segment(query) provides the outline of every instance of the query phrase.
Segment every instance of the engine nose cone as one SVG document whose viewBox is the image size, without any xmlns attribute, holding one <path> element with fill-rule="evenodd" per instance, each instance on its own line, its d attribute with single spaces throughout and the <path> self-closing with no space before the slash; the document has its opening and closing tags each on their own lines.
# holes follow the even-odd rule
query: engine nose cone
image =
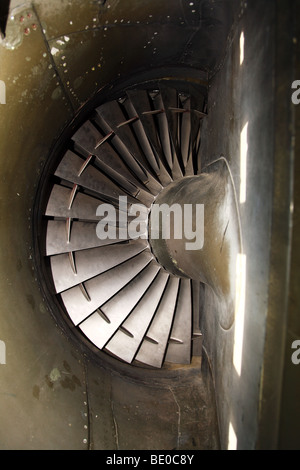
<svg viewBox="0 0 300 470">
<path fill-rule="evenodd" d="M 225 305 L 222 323 L 225 329 L 233 322 L 233 307 L 236 289 L 235 284 L 236 278 L 235 271 L 237 256 L 242 251 L 239 218 L 234 188 L 229 169 L 224 159 L 221 159 L 203 170 L 200 175 L 192 176 L 187 176 L 168 185 L 157 197 L 150 213 L 149 222 L 150 244 L 157 260 L 168 272 L 174 275 L 204 283 L 210 287 Z"/>
</svg>

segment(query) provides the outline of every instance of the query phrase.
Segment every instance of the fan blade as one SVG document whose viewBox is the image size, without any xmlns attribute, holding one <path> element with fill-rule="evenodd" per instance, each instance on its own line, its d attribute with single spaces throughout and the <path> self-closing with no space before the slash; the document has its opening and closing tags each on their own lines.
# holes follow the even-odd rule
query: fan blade
<svg viewBox="0 0 300 470">
<path fill-rule="evenodd" d="M 171 332 L 169 343 L 165 359 L 166 362 L 169 362 L 181 364 L 189 364 L 191 359 L 191 345 L 192 323 L 192 304 L 190 280 L 185 279 L 181 279 L 177 306 L 173 326 Z"/>
<path fill-rule="evenodd" d="M 203 287 L 199 282 L 192 280 L 192 309 L 193 313 L 192 315 L 193 319 L 193 323 L 192 348 L 192 356 L 201 356 L 202 352 L 202 335 L 200 327 L 200 318 L 202 305 L 201 304 L 201 300 L 204 296 Z"/>
<path fill-rule="evenodd" d="M 134 203 L 136 202 L 134 198 L 128 195 L 123 191 L 107 177 L 99 172 L 100 171 L 90 165 L 80 174 L 81 167 L 84 162 L 82 158 L 78 157 L 76 154 L 69 150 L 68 150 L 64 156 L 57 169 L 55 175 L 64 180 L 72 182 L 92 191 L 109 200 L 118 203 L 119 196 L 127 196 L 129 202 Z"/>
<path fill-rule="evenodd" d="M 158 176 L 161 183 L 165 186 L 171 182 L 172 180 L 163 163 L 164 159 L 163 152 L 158 135 L 157 127 L 154 118 L 156 117 L 152 114 L 152 110 L 149 96 L 146 90 L 131 90 L 126 93 L 130 99 L 130 103 L 134 109 L 134 112 L 138 115 L 139 119 L 133 126 L 137 126 L 140 122 L 140 126 L 138 129 L 138 134 L 143 147 L 145 149 L 145 153 L 151 161 L 156 161 L 151 165 L 155 170 L 155 171 Z"/>
<path fill-rule="evenodd" d="M 142 177 L 141 181 L 153 194 L 157 194 L 162 188 L 160 184 L 151 174 L 151 168 L 148 163 L 139 146 L 136 139 L 128 125 L 123 123 L 127 122 L 125 117 L 120 108 L 120 105 L 115 101 L 113 101 L 102 105 L 96 109 L 99 116 L 99 122 L 108 130 L 113 132 L 118 139 L 117 142 L 122 144 L 119 148 L 120 152 L 126 152 L 127 156 L 128 162 L 133 159 L 138 162 L 144 174 L 144 178 L 139 171 L 139 177 Z"/>
<path fill-rule="evenodd" d="M 142 252 L 142 253 L 116 267 L 85 282 L 84 286 L 90 300 L 86 299 L 78 285 L 61 293 L 61 297 L 69 315 L 75 325 L 77 325 L 94 312 L 120 290 L 148 264 L 152 260 L 152 255 L 148 252 Z"/>
<path fill-rule="evenodd" d="M 133 359 L 154 315 L 162 296 L 169 275 L 165 272 L 161 270 L 143 297 L 122 325 L 123 328 L 131 334 L 129 335 L 119 329 L 107 344 L 106 349 L 113 354 L 123 360 L 130 363 Z"/>
<path fill-rule="evenodd" d="M 102 349 L 119 327 L 125 320 L 131 311 L 139 301 L 152 283 L 160 268 L 156 262 L 152 261 L 118 293 L 110 300 L 101 307 L 100 315 L 98 311 L 94 313 L 79 325 L 84 334 L 99 348 Z M 101 317 L 101 312 L 104 314 Z"/>
<path fill-rule="evenodd" d="M 126 192 L 131 195 L 138 198 L 142 202 L 150 205 L 153 201 L 154 196 L 146 190 L 146 188 L 134 178 L 132 174 L 119 156 L 111 147 L 107 141 L 106 141 L 97 148 L 97 143 L 105 137 L 95 127 L 90 121 L 88 121 L 82 125 L 72 138 L 75 143 L 75 149 L 82 153 L 86 154 L 86 158 L 89 155 L 96 155 L 95 164 L 99 169 L 103 173 L 110 178 L 121 188 Z"/>
<path fill-rule="evenodd" d="M 160 304 L 154 318 L 138 352 L 135 359 L 141 362 L 154 367 L 161 368 L 168 342 L 169 335 L 175 310 L 179 284 L 179 278 L 171 277 L 169 281 Z"/>
<path fill-rule="evenodd" d="M 112 238 L 100 239 L 97 235 L 97 224 L 87 222 L 71 221 L 70 240 L 69 242 L 68 239 L 67 219 L 66 221 L 49 220 L 47 225 L 46 246 L 46 254 L 47 256 L 87 249 L 107 245 L 111 245 L 115 243 L 120 243 L 120 239 L 118 237 L 111 239 Z M 122 239 L 121 242 L 125 242 Z M 117 234 L 118 230 L 116 230 Z"/>
<path fill-rule="evenodd" d="M 51 257 L 50 261 L 54 285 L 57 293 L 59 293 L 81 283 L 106 271 L 117 266 L 146 249 L 147 245 L 146 242 L 138 241 L 129 241 L 128 243 L 118 244 L 107 246 L 89 249 L 76 252 L 70 262 L 70 258 L 68 254 L 63 254 Z"/>
</svg>

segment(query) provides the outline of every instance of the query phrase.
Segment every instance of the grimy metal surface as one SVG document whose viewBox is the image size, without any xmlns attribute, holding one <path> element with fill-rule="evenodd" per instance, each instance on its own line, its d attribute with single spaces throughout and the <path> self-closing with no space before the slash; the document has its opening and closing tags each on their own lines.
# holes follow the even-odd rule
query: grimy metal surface
<svg viewBox="0 0 300 470">
<path fill-rule="evenodd" d="M 65 127 L 84 104 L 100 89 L 143 71 L 144 77 L 161 75 L 156 68 L 170 64 L 171 76 L 179 62 L 187 66 L 186 55 L 190 54 L 188 41 L 201 32 L 198 19 L 200 3 L 196 5 L 197 15 L 186 5 L 176 1 L 170 10 L 169 2 L 106 2 L 17 2 L 12 0 L 4 38 L 0 45 L 0 78 L 5 84 L 6 104 L 1 105 L 0 122 L 1 184 L 1 303 L 0 336 L 5 345 L 6 356 L 0 370 L 0 412 L 1 416 L 0 449 L 132 449 L 217 448 L 218 440 L 215 410 L 208 368 L 204 378 L 200 373 L 201 362 L 195 360 L 188 369 L 165 370 L 158 376 L 150 370 L 132 371 L 114 361 L 95 363 L 88 358 L 85 351 L 55 324 L 41 290 L 34 258 L 34 242 L 32 224 L 35 197 L 42 169 L 51 149 Z M 199 81 L 198 74 L 191 70 L 191 78 Z M 206 75 L 201 69 L 200 79 L 205 81 Z M 179 71 L 182 80 L 187 73 Z M 188 392 L 189 402 L 184 401 Z"/>
<path fill-rule="evenodd" d="M 293 74 L 298 34 L 291 13 L 296 3 L 251 1 L 167 0 L 31 1 L 11 0 L 8 18 L 1 16 L 0 27 L 5 36 L 0 41 L 0 248 L 0 449 L 162 449 L 275 448 L 288 442 L 290 421 L 296 430 L 296 407 L 291 405 L 289 390 L 299 384 L 294 371 L 284 369 L 283 350 L 289 365 L 286 306 L 290 305 L 290 321 L 295 325 L 295 309 L 287 300 L 290 250 L 278 253 L 278 243 L 283 240 L 289 248 L 289 213 L 293 175 L 291 135 L 296 127 L 285 122 L 280 124 L 287 145 L 282 150 L 276 130 L 279 117 L 274 118 L 274 101 L 282 112 L 290 103 L 289 80 Z M 201 149 L 205 165 L 223 154 L 229 162 L 236 188 L 240 188 L 241 139 L 248 144 L 246 201 L 240 203 L 242 232 L 247 263 L 238 265 L 242 281 L 246 279 L 245 308 L 241 362 L 238 372 L 233 361 L 236 339 L 234 328 L 225 331 L 219 323 L 220 303 L 208 288 L 202 305 L 195 297 L 192 302 L 202 311 L 199 324 L 205 335 L 202 361 L 195 359 L 189 367 L 164 368 L 160 371 L 133 368 L 112 358 L 95 361 L 69 330 L 56 323 L 38 278 L 38 261 L 34 250 L 40 233 L 33 230 L 33 215 L 40 178 L 49 156 L 66 126 L 72 129 L 79 113 L 89 111 L 89 101 L 101 92 L 109 94 L 135 82 L 137 76 L 144 81 L 160 78 L 209 84 L 208 116 L 202 134 Z M 283 389 L 284 404 L 281 408 L 281 380 L 285 377 Z M 283 53 L 282 43 L 288 52 L 293 44 L 293 56 Z M 270 413 L 267 403 L 270 395 L 274 406 Z M 280 435 L 279 416 L 285 433 Z M 276 367 L 272 362 L 272 352 L 277 360 Z"/>
</svg>

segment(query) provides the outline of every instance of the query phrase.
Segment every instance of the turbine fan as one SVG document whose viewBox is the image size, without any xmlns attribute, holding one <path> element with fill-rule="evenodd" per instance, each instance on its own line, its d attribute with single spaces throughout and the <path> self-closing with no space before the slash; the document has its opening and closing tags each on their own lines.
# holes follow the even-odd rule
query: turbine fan
<svg viewBox="0 0 300 470">
<path fill-rule="evenodd" d="M 64 309 L 76 327 L 98 348 L 128 363 L 159 368 L 166 363 L 190 364 L 192 355 L 201 355 L 201 333 L 199 328 L 201 284 L 186 278 L 180 278 L 168 272 L 154 256 L 149 239 L 128 237 L 128 225 L 133 219 L 129 208 L 138 203 L 147 209 L 142 214 L 145 225 L 152 205 L 160 191 L 173 181 L 200 173 L 199 154 L 201 122 L 205 114 L 205 99 L 203 93 L 180 92 L 162 80 L 156 87 L 128 89 L 120 98 L 106 102 L 97 107 L 73 135 L 65 152 L 55 171 L 49 198 L 45 209 L 46 229 L 46 256 L 49 260 L 56 297 L 60 296 Z M 104 216 L 101 227 L 116 235 L 105 238 L 97 236 L 100 221 L 99 208 L 103 216 L 108 205 L 114 208 L 117 218 Z M 125 201 L 125 206 L 120 208 L 119 201 Z"/>
</svg>

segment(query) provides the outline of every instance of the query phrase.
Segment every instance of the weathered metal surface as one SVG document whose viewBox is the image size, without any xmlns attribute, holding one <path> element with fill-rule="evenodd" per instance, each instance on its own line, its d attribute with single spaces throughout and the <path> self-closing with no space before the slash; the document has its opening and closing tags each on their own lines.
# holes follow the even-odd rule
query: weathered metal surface
<svg viewBox="0 0 300 470">
<path fill-rule="evenodd" d="M 265 402 L 259 403 L 261 371 L 267 309 L 269 234 L 271 229 L 273 165 L 272 145 L 275 129 L 272 119 L 274 98 L 272 83 L 276 81 L 276 98 L 284 112 L 290 108 L 290 78 L 282 79 L 280 67 L 274 65 L 274 45 L 286 61 L 299 42 L 294 28 L 290 27 L 290 16 L 297 17 L 296 2 L 282 3 L 276 15 L 275 2 L 213 2 L 207 1 L 171 2 L 116 1 L 75 1 L 69 2 L 38 0 L 31 2 L 12 0 L 5 40 L 0 40 L 0 76 L 1 83 L 0 128 L 1 217 L 0 292 L 1 299 L 0 338 L 6 345 L 6 364 L 0 363 L 0 445 L 2 449 L 133 449 L 198 449 L 218 447 L 211 386 L 203 387 L 202 379 L 209 376 L 205 367 L 200 377 L 200 368 L 179 369 L 160 378 L 148 371 L 138 372 L 118 364 L 118 375 L 103 370 L 98 364 L 88 362 L 83 354 L 57 329 L 46 308 L 47 304 L 37 282 L 37 263 L 33 264 L 32 209 L 41 171 L 51 148 L 76 111 L 102 88 L 130 78 L 136 71 L 143 72 L 145 79 L 157 77 L 160 67 L 166 67 L 168 77 L 175 75 L 182 80 L 212 77 L 209 106 L 210 118 L 202 133 L 202 147 L 205 164 L 215 155 L 226 154 L 232 166 L 234 179 L 239 187 L 239 152 L 241 125 L 249 121 L 249 134 L 247 203 L 242 210 L 242 225 L 247 223 L 246 243 L 248 287 L 242 374 L 238 378 L 231 365 L 233 334 L 220 330 L 215 314 L 219 307 L 207 294 L 206 307 L 212 315 L 203 317 L 206 330 L 205 346 L 214 364 L 222 447 L 226 448 L 235 431 L 238 447 L 255 448 L 257 435 L 257 407 L 263 415 Z M 275 202 L 291 207 L 286 190 L 291 183 L 284 175 L 291 154 L 283 146 L 283 130 L 295 128 L 282 118 L 276 140 L 277 189 L 274 193 Z M 281 391 L 277 360 L 276 373 L 264 375 L 265 391 L 271 410 L 265 417 L 263 432 L 267 446 L 277 435 L 278 425 L 270 397 L 282 395 L 273 393 L 274 382 Z M 280 332 L 286 327 L 279 301 L 277 307 L 279 314 L 271 318 L 273 328 Z M 242 30 L 245 35 L 245 60 L 241 65 L 239 35 Z M 292 429 L 283 416 L 282 443 Z M 274 244 L 275 272 L 282 273 L 276 254 L 283 251 Z M 277 341 L 273 341 L 272 351 L 282 360 Z M 296 416 L 290 394 L 285 396 L 292 414 Z M 283 31 L 277 28 L 278 36 L 274 36 L 274 24 L 281 25 L 285 18 Z M 280 212 L 275 210 L 275 223 L 283 224 Z M 274 357 L 271 353 L 266 364 L 272 369 Z M 185 161 L 188 144 L 181 139 Z M 294 388 L 285 382 L 284 393 Z M 111 369 L 116 368 L 116 362 L 108 359 Z"/>
</svg>

